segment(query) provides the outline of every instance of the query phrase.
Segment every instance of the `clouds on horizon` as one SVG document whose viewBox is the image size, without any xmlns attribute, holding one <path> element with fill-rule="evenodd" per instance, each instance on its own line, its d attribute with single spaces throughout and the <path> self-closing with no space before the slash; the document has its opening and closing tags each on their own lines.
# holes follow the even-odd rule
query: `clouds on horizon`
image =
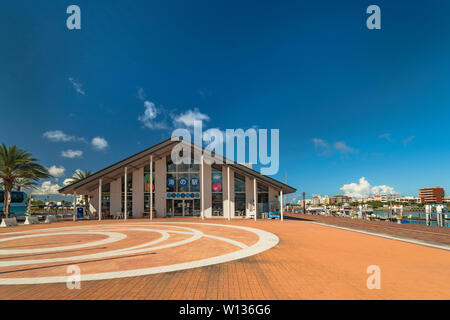
<svg viewBox="0 0 450 320">
<path fill-rule="evenodd" d="M 394 188 L 386 185 L 371 186 L 371 184 L 364 178 L 366 177 L 361 177 L 358 183 L 353 183 L 345 184 L 340 188 L 346 196 L 350 196 L 356 199 L 366 198 L 373 195 L 378 194 L 384 194 L 388 195 L 391 194 L 395 194 L 396 192 Z"/>
<path fill-rule="evenodd" d="M 59 194 L 59 190 L 62 187 L 55 183 L 55 184 L 50 181 L 43 181 L 41 185 L 35 189 L 32 193 L 34 195 L 54 195 Z"/>
</svg>

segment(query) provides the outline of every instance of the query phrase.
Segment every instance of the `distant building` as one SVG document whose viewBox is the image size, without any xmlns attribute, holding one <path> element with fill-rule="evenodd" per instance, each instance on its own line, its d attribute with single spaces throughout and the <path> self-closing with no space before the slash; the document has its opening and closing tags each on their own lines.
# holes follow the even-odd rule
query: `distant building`
<svg viewBox="0 0 450 320">
<path fill-rule="evenodd" d="M 370 198 L 368 198 L 372 200 L 371 201 L 381 202 L 385 203 L 392 202 L 399 202 L 400 196 L 400 194 L 376 194 L 378 195 L 374 195 Z"/>
<path fill-rule="evenodd" d="M 423 204 L 430 203 L 438 204 L 442 204 L 445 197 L 445 192 L 443 188 L 436 186 L 438 187 L 420 189 L 419 192 L 419 198 L 421 199 L 421 203 Z"/>
<path fill-rule="evenodd" d="M 297 204 L 302 205 L 303 205 L 303 201 L 305 204 L 306 205 L 311 205 L 312 203 L 312 199 L 306 199 L 304 200 L 298 200 Z"/>
<path fill-rule="evenodd" d="M 397 202 L 408 203 L 420 203 L 421 201 L 419 197 L 405 196 L 398 198 Z"/>
<path fill-rule="evenodd" d="M 373 195 L 372 197 L 372 201 L 374 201 L 381 202 L 382 200 L 382 195 Z"/>
<path fill-rule="evenodd" d="M 324 204 L 326 204 L 325 202 L 325 198 L 323 198 L 320 194 L 318 195 L 313 197 L 312 201 L 312 205 L 316 206 Z"/>
<path fill-rule="evenodd" d="M 381 198 L 382 196 L 381 202 L 387 203 L 388 202 L 398 202 L 400 198 L 400 194 L 390 194 L 386 195 L 382 195 Z"/>
<path fill-rule="evenodd" d="M 330 204 L 338 204 L 352 202 L 352 197 L 343 195 L 336 195 L 331 198 L 330 199 Z"/>
</svg>

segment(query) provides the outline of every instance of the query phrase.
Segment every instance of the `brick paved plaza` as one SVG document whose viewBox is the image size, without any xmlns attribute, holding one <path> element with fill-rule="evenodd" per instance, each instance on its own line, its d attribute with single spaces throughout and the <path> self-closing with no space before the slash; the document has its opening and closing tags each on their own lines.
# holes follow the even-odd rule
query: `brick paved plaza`
<svg viewBox="0 0 450 320">
<path fill-rule="evenodd" d="M 281 221 L 216 220 L 212 219 L 203 221 L 197 218 L 144 220 L 60 222 L 48 225 L 23 226 L 0 229 L 0 292 L 2 299 L 450 299 L 450 251 L 315 224 L 306 216 L 296 215 L 296 219 Z M 66 285 L 67 269 L 69 265 L 77 265 L 87 280 L 81 282 L 81 289 L 69 290 Z M 381 290 L 369 290 L 366 285 L 367 276 L 366 270 L 369 265 L 378 265 L 381 270 Z M 447 231 L 431 230 L 425 241 L 447 245 L 450 237 Z M 423 230 L 388 224 L 394 228 L 404 227 L 396 233 L 409 238 L 421 239 L 417 234 L 428 234 Z"/>
</svg>

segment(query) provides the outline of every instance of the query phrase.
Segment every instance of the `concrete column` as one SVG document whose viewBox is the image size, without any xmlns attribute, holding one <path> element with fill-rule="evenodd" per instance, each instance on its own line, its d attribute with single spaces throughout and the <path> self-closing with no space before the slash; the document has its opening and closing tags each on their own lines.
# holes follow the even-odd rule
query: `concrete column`
<svg viewBox="0 0 450 320">
<path fill-rule="evenodd" d="M 102 219 L 102 180 L 100 177 L 99 182 L 99 191 L 98 198 L 99 196 L 98 203 L 98 213 L 99 221 L 103 220 Z"/>
<path fill-rule="evenodd" d="M 231 181 L 230 172 L 230 168 L 231 167 L 227 166 L 227 198 L 228 206 L 227 204 L 228 214 L 228 220 L 231 220 L 231 188 L 230 179 Z"/>
<path fill-rule="evenodd" d="M 280 190 L 280 213 L 281 221 L 283 221 L 284 212 L 282 211 L 284 211 L 283 208 L 283 192 L 284 191 Z"/>
<path fill-rule="evenodd" d="M 77 209 L 76 205 L 77 201 L 77 194 L 75 190 L 74 191 L 74 201 L 73 206 L 74 204 L 73 215 L 73 221 L 76 221 L 77 219 Z"/>
<path fill-rule="evenodd" d="M 253 179 L 254 195 L 254 219 L 256 222 L 257 218 L 257 208 L 258 204 L 257 191 L 257 182 L 255 178 Z"/>
<path fill-rule="evenodd" d="M 128 213 L 127 208 L 127 167 L 125 167 L 124 170 L 125 171 L 124 174 L 124 219 L 127 220 Z"/>
<path fill-rule="evenodd" d="M 201 199 L 200 197 L 201 205 L 201 217 L 203 221 L 204 219 L 204 209 L 205 211 L 204 204 L 204 198 L 205 194 L 204 189 L 204 160 L 203 155 L 201 155 L 200 160 L 201 161 L 200 168 L 200 179 L 201 179 L 200 183 L 200 187 L 201 193 L 200 191 Z"/>
<path fill-rule="evenodd" d="M 90 199 L 89 204 L 89 210 L 90 214 L 89 215 L 93 218 L 94 211 L 95 212 L 99 212 L 99 208 L 98 205 L 99 201 L 98 196 L 99 198 L 99 194 L 98 190 L 93 190 L 89 195 Z"/>
<path fill-rule="evenodd" d="M 155 162 L 155 206 L 157 217 L 164 217 L 166 212 L 166 187 L 167 183 L 166 170 L 166 158 L 164 157 L 156 161 Z"/>
<path fill-rule="evenodd" d="M 133 218 L 140 218 L 142 213 L 144 210 L 144 167 L 138 168 L 140 169 L 132 171 L 132 178 L 133 176 L 132 183 L 133 187 L 132 194 L 132 204 L 133 202 L 132 211 Z"/>
<path fill-rule="evenodd" d="M 245 213 L 245 218 L 250 217 L 254 212 L 254 207 L 253 209 L 254 201 L 253 183 L 253 179 L 249 178 L 250 177 L 245 176 L 245 203 L 246 201 L 245 208 L 246 206 Z"/>
<path fill-rule="evenodd" d="M 153 204 L 153 157 L 154 156 L 150 155 L 150 192 L 150 196 L 149 200 L 150 204 L 150 212 L 149 217 L 150 215 L 150 220 L 152 220 Z"/>
<path fill-rule="evenodd" d="M 204 164 L 203 173 L 204 174 L 203 185 L 204 195 L 201 197 L 203 197 L 204 213 L 204 217 L 209 218 L 207 217 L 212 217 L 212 180 L 211 182 L 212 170 L 211 165 L 205 162 Z"/>
<path fill-rule="evenodd" d="M 110 183 L 110 208 L 111 214 L 116 215 L 118 211 L 119 212 L 122 212 L 121 202 L 122 190 L 122 186 L 121 181 L 122 183 L 122 179 L 120 176 L 119 178 L 115 180 Z"/>
</svg>

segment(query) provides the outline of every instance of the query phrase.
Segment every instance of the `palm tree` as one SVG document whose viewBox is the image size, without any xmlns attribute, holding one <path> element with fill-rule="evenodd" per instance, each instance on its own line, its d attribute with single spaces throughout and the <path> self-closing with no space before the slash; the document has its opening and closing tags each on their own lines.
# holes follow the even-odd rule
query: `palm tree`
<svg viewBox="0 0 450 320">
<path fill-rule="evenodd" d="M 16 180 L 15 188 L 17 191 L 21 191 L 21 189 L 34 189 L 38 186 L 37 182 L 29 178 L 20 178 Z M 27 194 L 27 213 L 29 213 L 31 209 L 31 200 L 32 202 L 31 192 L 28 196 Z"/>
<path fill-rule="evenodd" d="M 71 178 L 69 178 L 67 182 L 70 184 L 83 180 L 92 175 L 92 171 L 90 170 L 83 171 L 81 170 L 76 170 L 74 174 Z M 88 212 L 89 204 L 89 200 L 88 195 L 84 195 L 84 201 L 85 211 L 84 213 L 85 217 Z M 74 208 L 76 205 L 76 203 L 74 203 Z"/>
<path fill-rule="evenodd" d="M 3 142 L 0 148 L 0 175 L 1 183 L 4 189 L 5 194 L 4 199 L 4 211 L 5 217 L 8 217 L 9 211 L 9 196 L 11 192 L 21 180 L 19 179 L 29 179 L 32 181 L 36 182 L 41 178 L 49 178 L 51 176 L 46 168 L 37 163 L 38 159 L 34 158 L 32 154 L 23 149 L 19 149 L 16 145 L 8 148 Z"/>
<path fill-rule="evenodd" d="M 16 180 L 15 187 L 14 187 L 17 191 L 21 191 L 21 189 L 35 189 L 38 184 L 36 181 L 29 178 L 19 178 Z"/>
</svg>

